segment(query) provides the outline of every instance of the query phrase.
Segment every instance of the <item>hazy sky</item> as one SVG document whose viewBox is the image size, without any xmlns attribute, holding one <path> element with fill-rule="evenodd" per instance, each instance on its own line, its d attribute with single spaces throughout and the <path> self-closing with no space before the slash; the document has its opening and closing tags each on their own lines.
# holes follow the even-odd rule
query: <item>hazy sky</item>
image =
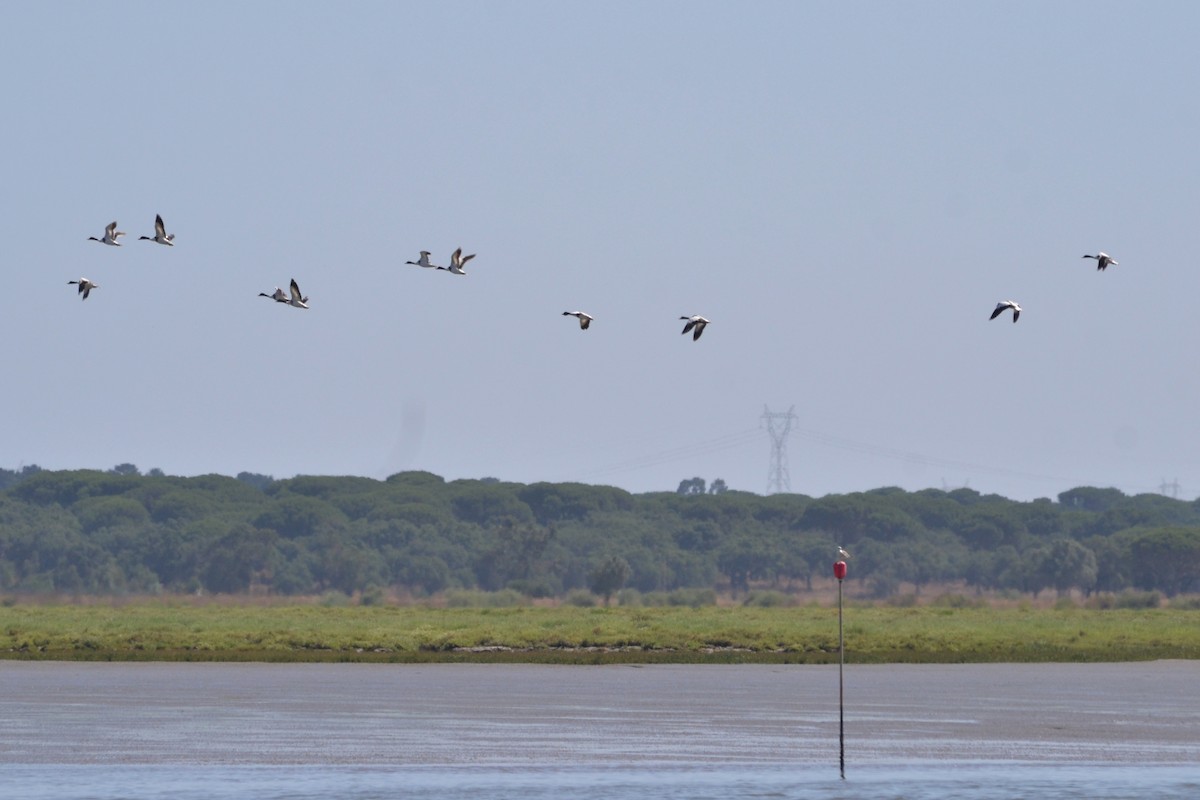
<svg viewBox="0 0 1200 800">
<path fill-rule="evenodd" d="M 969 487 L 1026 500 L 1087 483 L 1141 493 L 1177 479 L 1181 498 L 1200 494 L 1195 241 L 1200 215 L 1200 6 L 1194 3 L 688 2 L 25 4 L 8 8 L 0 39 L 5 254 L 0 323 L 5 327 L 0 467 L 107 468 L 124 461 L 170 473 L 384 475 L 421 468 L 444 476 L 605 483 L 635 491 L 670 490 L 692 475 L 761 493 L 766 490 L 771 442 L 759 422 L 765 406 L 797 414 L 788 449 L 792 491 L 815 495 L 883 487 Z M 404 265 L 424 248 L 441 264 L 457 246 L 477 255 L 464 277 Z M 311 309 L 292 309 L 257 296 L 297 278 Z M 173 249 L 142 241 L 159 212 L 178 239 Z M 120 249 L 90 242 L 114 218 L 128 234 Z M 679 333 L 691 313 L 713 320 L 698 343 Z M 1020 323 L 987 317 L 1006 298 L 1022 303 Z M 1102 273 L 1080 256 L 1100 249 L 1121 262 Z M 100 285 L 84 303 L 66 282 L 84 275 Z M 587 332 L 560 312 L 578 308 L 597 318 Z"/>
</svg>

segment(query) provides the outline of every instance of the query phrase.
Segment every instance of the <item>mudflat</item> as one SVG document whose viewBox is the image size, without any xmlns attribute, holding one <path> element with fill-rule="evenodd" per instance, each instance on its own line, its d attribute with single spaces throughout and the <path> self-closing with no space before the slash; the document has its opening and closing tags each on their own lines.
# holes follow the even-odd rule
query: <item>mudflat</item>
<svg viewBox="0 0 1200 800">
<path fill-rule="evenodd" d="M 633 665 L 144 663 L 0 662 L 0 764 L 458 765 L 599 767 L 646 764 L 836 764 L 839 684 L 836 665 Z M 847 665 L 845 672 L 846 752 L 850 764 L 973 761 L 1200 765 L 1200 661 L 1095 664 Z"/>
</svg>

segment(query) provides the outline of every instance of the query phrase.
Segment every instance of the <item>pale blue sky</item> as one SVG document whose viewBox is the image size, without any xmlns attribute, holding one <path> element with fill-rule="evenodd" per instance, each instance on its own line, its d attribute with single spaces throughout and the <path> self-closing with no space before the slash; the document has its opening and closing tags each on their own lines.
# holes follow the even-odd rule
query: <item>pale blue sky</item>
<svg viewBox="0 0 1200 800">
<path fill-rule="evenodd" d="M 684 477 L 723 478 L 731 488 L 765 491 L 770 447 L 759 421 L 764 405 L 799 417 L 788 447 L 792 490 L 817 495 L 882 487 L 964 486 L 1026 500 L 1086 483 L 1144 492 L 1177 478 L 1184 498 L 1200 495 L 1196 291 L 1193 236 L 1200 218 L 1200 6 L 1189 3 L 504 3 L 174 4 L 122 3 L 13 6 L 0 33 L 6 291 L 0 301 L 7 391 L 0 397 L 0 467 L 106 468 L 123 461 L 172 473 L 385 474 L 423 468 L 445 476 L 606 483 L 636 491 L 673 490 Z M 478 254 L 465 278 L 404 265 L 425 248 L 442 264 L 456 246 Z M 256 296 L 296 277 L 312 309 L 288 309 Z M 177 237 L 174 249 L 140 241 L 159 212 Z M 121 249 L 85 241 L 115 218 L 128 234 Z M 987 319 L 996 301 L 1013 298 L 1025 308 L 1019 323 Z M 681 314 L 714 320 L 699 343 L 681 335 Z M 1101 248 L 1121 262 L 1103 273 L 1079 256 Z M 84 304 L 66 282 L 83 275 L 101 285 Z M 597 317 L 588 332 L 560 312 L 579 308 Z"/>
</svg>

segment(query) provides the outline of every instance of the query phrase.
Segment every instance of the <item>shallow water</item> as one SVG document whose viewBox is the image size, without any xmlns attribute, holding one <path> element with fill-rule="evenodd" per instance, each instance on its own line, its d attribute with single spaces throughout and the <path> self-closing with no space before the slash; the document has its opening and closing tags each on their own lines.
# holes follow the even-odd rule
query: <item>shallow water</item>
<svg viewBox="0 0 1200 800">
<path fill-rule="evenodd" d="M 128 664 L 0 662 L 0 768 L 7 798 L 315 798 L 434 797 L 445 798 L 954 797 L 1200 797 L 1200 664 L 1191 661 L 1120 664 L 846 666 L 846 781 L 838 773 L 837 667 L 815 666 L 655 666 Z"/>
</svg>

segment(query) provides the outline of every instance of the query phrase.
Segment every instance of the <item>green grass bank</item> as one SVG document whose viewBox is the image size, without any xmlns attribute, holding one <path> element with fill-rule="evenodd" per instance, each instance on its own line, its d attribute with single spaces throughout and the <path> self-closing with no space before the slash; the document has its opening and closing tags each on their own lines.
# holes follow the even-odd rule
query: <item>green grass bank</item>
<svg viewBox="0 0 1200 800">
<path fill-rule="evenodd" d="M 149 601 L 123 604 L 8 604 L 0 607 L 0 659 L 159 661 L 655 663 L 837 663 L 837 609 L 817 606 L 782 608 L 724 607 L 587 608 L 573 607 L 448 608 L 405 606 L 240 605 Z M 890 607 L 847 607 L 845 633 L 847 663 L 1092 662 L 1200 658 L 1200 609 L 1089 609 Z"/>
</svg>

